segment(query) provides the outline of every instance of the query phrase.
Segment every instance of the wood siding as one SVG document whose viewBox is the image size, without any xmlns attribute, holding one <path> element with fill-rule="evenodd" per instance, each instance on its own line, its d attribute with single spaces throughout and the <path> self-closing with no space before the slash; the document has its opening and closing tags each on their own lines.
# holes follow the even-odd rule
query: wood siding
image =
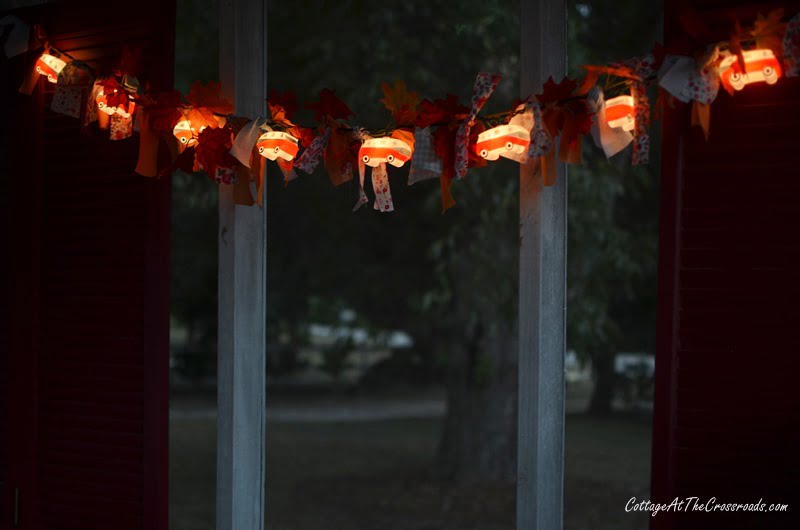
<svg viewBox="0 0 800 530">
<path fill-rule="evenodd" d="M 38 228 L 32 235 L 35 256 L 34 301 L 36 318 L 32 351 L 35 356 L 33 393 L 35 419 L 28 440 L 34 445 L 31 457 L 20 473 L 27 475 L 21 488 L 25 501 L 20 520 L 21 528 L 52 529 L 165 529 L 167 524 L 168 324 L 169 180 L 146 179 L 133 173 L 138 151 L 138 138 L 111 142 L 106 131 L 81 131 L 79 120 L 54 113 L 48 109 L 55 85 L 40 81 L 33 99 L 35 110 L 29 141 L 35 150 L 33 160 L 17 160 L 17 174 L 24 175 L 34 208 L 25 201 L 15 207 L 14 217 L 18 222 L 31 217 Z M 107 13 L 125 8 L 97 2 L 68 3 L 63 2 L 30 11 L 32 19 L 44 24 L 54 45 L 102 72 L 119 56 L 123 45 L 142 44 L 149 68 L 141 77 L 159 88 L 172 85 L 173 3 L 141 2 L 118 18 Z"/>
<path fill-rule="evenodd" d="M 711 110 L 711 139 L 706 143 L 699 128 L 689 125 L 688 106 L 679 105 L 664 116 L 658 336 L 652 489 L 654 499 L 661 502 L 693 496 L 727 502 L 789 503 L 788 514 L 661 514 L 651 520 L 652 529 L 703 528 L 797 528 L 800 472 L 800 395 L 795 391 L 800 365 L 800 340 L 797 335 L 800 257 L 800 173 L 796 159 L 800 144 L 800 79 L 781 79 L 775 86 L 752 85 L 731 97 L 722 89 Z M 772 7 L 770 3 L 694 2 L 699 12 L 720 37 L 736 15 L 745 25 Z M 678 2 L 667 2 L 667 36 L 681 32 L 677 24 Z"/>
</svg>

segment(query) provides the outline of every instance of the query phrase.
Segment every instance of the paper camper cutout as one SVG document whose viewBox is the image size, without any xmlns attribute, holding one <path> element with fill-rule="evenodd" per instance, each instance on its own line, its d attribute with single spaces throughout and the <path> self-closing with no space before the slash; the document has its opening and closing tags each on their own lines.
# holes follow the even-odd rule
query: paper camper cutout
<svg viewBox="0 0 800 530">
<path fill-rule="evenodd" d="M 776 83 L 782 74 L 781 66 L 771 49 L 757 49 L 743 52 L 745 64 L 745 71 L 743 72 L 735 54 L 724 59 L 720 65 L 720 75 L 722 84 L 728 88 L 740 91 L 748 84 L 763 82 L 771 85 Z"/>
<path fill-rule="evenodd" d="M 181 149 L 197 145 L 197 132 L 191 127 L 191 123 L 186 118 L 178 122 L 173 129 L 173 135 L 179 140 L 179 146 Z"/>
<path fill-rule="evenodd" d="M 719 71 L 716 67 L 709 66 L 698 68 L 695 60 L 689 57 L 677 56 L 667 56 L 659 73 L 659 85 L 676 98 L 685 103 L 693 100 L 705 104 L 711 104 L 716 98 L 720 84 Z"/>
<path fill-rule="evenodd" d="M 43 53 L 37 60 L 35 64 L 35 71 L 41 75 L 46 76 L 49 82 L 53 83 L 57 83 L 59 75 L 66 65 L 65 61 L 52 55 L 45 53 Z"/>
<path fill-rule="evenodd" d="M 116 114 L 124 118 L 130 118 L 134 112 L 135 104 L 132 99 L 128 99 L 127 104 L 123 106 L 112 106 L 108 104 L 108 99 L 103 90 L 102 87 L 97 93 L 95 100 L 97 104 L 98 110 L 110 116 Z"/>
<path fill-rule="evenodd" d="M 633 140 L 633 135 L 631 130 L 626 130 L 622 127 L 611 127 L 611 121 L 616 122 L 615 118 L 610 120 L 607 114 L 607 102 L 605 102 L 603 91 L 598 87 L 594 87 L 588 94 L 587 101 L 592 111 L 595 115 L 591 129 L 591 135 L 596 145 L 601 148 L 607 157 L 613 156 L 625 149 Z M 632 100 L 625 103 L 633 104 Z M 630 96 L 621 96 L 630 98 L 634 99 Z M 612 98 L 612 101 L 618 98 Z"/>
<path fill-rule="evenodd" d="M 411 157 L 412 151 L 409 145 L 405 142 L 396 138 L 385 137 L 387 138 L 375 138 L 367 139 L 362 145 L 359 152 L 359 156 L 363 163 L 371 167 L 378 167 L 380 163 L 388 163 L 396 167 L 402 167 Z"/>
<path fill-rule="evenodd" d="M 260 154 L 269 160 L 274 161 L 278 158 L 288 161 L 292 161 L 296 156 L 299 151 L 299 140 L 287 132 L 273 131 L 263 133 L 258 139 L 256 145 Z"/>
<path fill-rule="evenodd" d="M 530 144 L 530 131 L 521 126 L 508 124 L 492 128 L 479 134 L 473 150 L 484 159 L 495 161 L 501 156 L 515 160 L 520 155 L 526 152 Z"/>
<path fill-rule="evenodd" d="M 635 110 L 633 97 L 628 95 L 623 95 L 607 100 L 605 106 L 605 117 L 609 126 L 613 128 L 617 128 L 621 127 L 624 131 L 632 131 L 635 127 Z"/>
</svg>

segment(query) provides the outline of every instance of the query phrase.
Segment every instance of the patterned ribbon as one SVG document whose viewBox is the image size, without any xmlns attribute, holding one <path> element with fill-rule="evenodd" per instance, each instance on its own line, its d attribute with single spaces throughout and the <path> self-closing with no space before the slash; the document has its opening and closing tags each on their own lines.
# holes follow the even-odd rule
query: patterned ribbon
<svg viewBox="0 0 800 530">
<path fill-rule="evenodd" d="M 394 210 L 388 176 L 385 163 L 381 163 L 376 167 L 372 168 L 371 174 L 373 189 L 375 193 L 375 200 L 373 204 L 373 209 L 383 212 L 390 212 Z"/>
<path fill-rule="evenodd" d="M 230 152 L 243 166 L 250 168 L 250 162 L 253 149 L 262 132 L 262 128 L 266 120 L 259 117 L 245 125 L 239 132 L 234 139 Z"/>
<path fill-rule="evenodd" d="M 88 66 L 84 63 L 80 61 L 70 61 L 64 68 L 59 75 L 53 98 L 51 105 L 51 109 L 55 112 L 75 118 L 80 118 L 82 114 L 83 106 L 86 102 L 85 96 L 88 91 L 88 87 L 92 86 L 94 79 Z"/>
<path fill-rule="evenodd" d="M 484 105 L 499 83 L 501 79 L 501 75 L 495 74 L 479 73 L 475 81 L 471 103 L 470 113 L 467 117 L 460 125 L 456 135 L 455 146 L 455 159 L 456 179 L 462 179 L 466 174 L 469 160 L 468 155 L 468 147 L 470 132 L 472 126 L 479 111 Z"/>
<path fill-rule="evenodd" d="M 408 179 L 408 184 L 410 185 L 423 180 L 438 178 L 442 172 L 442 162 L 434 150 L 432 136 L 430 128 L 416 128 L 414 135 L 416 140 L 415 147 Z"/>
<path fill-rule="evenodd" d="M 331 128 L 327 127 L 322 135 L 316 137 L 311 144 L 296 161 L 295 167 L 300 170 L 310 174 L 314 171 L 321 160 L 326 149 L 331 135 Z"/>
<path fill-rule="evenodd" d="M 785 75 L 788 77 L 796 77 L 800 76 L 800 12 L 790 19 L 787 25 L 782 44 L 785 64 Z"/>
<path fill-rule="evenodd" d="M 591 134 L 596 145 L 603 150 L 607 158 L 615 155 L 623 150 L 634 140 L 631 132 L 626 131 L 621 127 L 609 127 L 606 116 L 606 104 L 603 90 L 598 85 L 591 89 L 587 95 L 587 102 L 595 116 L 592 125 Z"/>
<path fill-rule="evenodd" d="M 693 100 L 705 104 L 711 104 L 717 96 L 720 84 L 718 68 L 711 66 L 699 67 L 693 58 L 680 56 L 666 56 L 660 73 L 659 85 L 680 101 L 687 103 Z"/>
<path fill-rule="evenodd" d="M 553 140 L 542 119 L 542 109 L 539 102 L 534 102 L 531 104 L 534 122 L 531 134 L 531 141 L 529 146 L 528 155 L 529 158 L 539 158 L 544 156 L 551 152 L 553 147 Z"/>
<path fill-rule="evenodd" d="M 364 189 L 365 176 L 366 168 L 366 164 L 359 158 L 358 162 L 359 178 L 359 197 L 352 211 L 355 212 L 363 205 L 368 203 L 369 201 Z M 356 134 L 361 143 L 365 142 L 370 137 L 364 129 L 360 128 Z"/>
<path fill-rule="evenodd" d="M 648 164 L 649 160 L 650 142 L 649 132 L 650 118 L 650 103 L 647 94 L 647 83 L 653 80 L 658 75 L 655 68 L 656 62 L 655 56 L 651 53 L 641 57 L 633 58 L 623 63 L 623 66 L 629 68 L 631 72 L 631 94 L 634 100 L 635 122 L 632 156 L 632 165 Z"/>
</svg>

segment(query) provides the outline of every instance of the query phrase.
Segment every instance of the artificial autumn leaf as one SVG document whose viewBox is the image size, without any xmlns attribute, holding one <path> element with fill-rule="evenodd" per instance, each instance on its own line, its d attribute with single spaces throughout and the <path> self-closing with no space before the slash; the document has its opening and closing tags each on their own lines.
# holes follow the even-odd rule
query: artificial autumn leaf
<svg viewBox="0 0 800 530">
<path fill-rule="evenodd" d="M 190 122 L 193 129 L 197 131 L 204 127 L 215 128 L 219 127 L 219 121 L 214 113 L 210 108 L 204 107 L 193 107 L 186 113 L 185 118 Z"/>
<path fill-rule="evenodd" d="M 280 108 L 283 113 L 283 118 L 288 121 L 292 118 L 299 107 L 296 94 L 292 91 L 286 91 L 281 93 L 273 89 L 269 94 L 267 100 L 273 120 L 279 121 L 275 116 L 275 112 L 273 111 L 273 107 Z"/>
<path fill-rule="evenodd" d="M 311 128 L 302 127 L 298 126 L 294 126 L 293 128 L 288 131 L 292 135 L 299 140 L 300 144 L 305 148 L 308 148 L 316 137 L 315 131 Z"/>
<path fill-rule="evenodd" d="M 352 131 L 343 129 L 338 123 L 334 123 L 331 130 L 331 135 L 324 156 L 324 163 L 332 184 L 337 186 L 352 179 L 352 169 L 356 163 L 356 158 L 352 156 L 351 143 L 352 145 Z"/>
<path fill-rule="evenodd" d="M 323 89 L 320 93 L 318 102 L 311 103 L 307 104 L 307 108 L 315 111 L 315 120 L 322 123 L 327 118 L 334 120 L 341 119 L 346 119 L 354 114 L 347 106 L 347 105 L 338 98 L 333 90 L 327 89 Z"/>
<path fill-rule="evenodd" d="M 119 68 L 122 74 L 127 74 L 135 76 L 140 76 L 145 69 L 145 65 L 143 57 L 143 48 L 141 44 L 132 45 L 127 44 L 123 46 L 121 56 Z"/>
<path fill-rule="evenodd" d="M 413 124 L 416 120 L 418 114 L 417 109 L 419 105 L 419 97 L 417 93 L 408 91 L 404 81 L 398 80 L 392 85 L 385 82 L 381 84 L 384 97 L 381 101 L 388 110 L 392 113 L 397 125 L 406 126 Z"/>
<path fill-rule="evenodd" d="M 413 154 L 415 143 L 415 137 L 413 132 L 405 129 L 397 129 L 391 133 L 391 137 L 398 139 L 406 143 L 409 147 Z"/>
<path fill-rule="evenodd" d="M 576 91 L 576 95 L 585 95 L 596 85 L 601 73 L 600 69 L 596 66 L 584 65 L 580 67 L 586 70 L 586 74 L 580 84 Z"/>
<path fill-rule="evenodd" d="M 552 77 L 549 77 L 543 86 L 543 90 L 542 94 L 538 94 L 534 97 L 543 105 L 546 105 L 559 102 L 568 98 L 573 94 L 577 86 L 577 81 L 565 77 L 560 83 L 556 84 Z"/>
<path fill-rule="evenodd" d="M 150 129 L 157 132 L 172 131 L 176 123 L 182 118 L 182 114 L 178 109 L 181 103 L 181 94 L 176 90 L 160 91 L 154 94 L 145 94 L 137 100 L 148 112 Z"/>
<path fill-rule="evenodd" d="M 230 130 L 226 128 L 215 128 L 207 127 L 198 134 L 198 144 L 196 148 L 196 159 L 198 163 L 202 165 L 209 177 L 213 180 L 218 168 L 229 169 L 236 166 L 237 161 L 229 152 L 232 145 L 233 136 Z"/>
<path fill-rule="evenodd" d="M 193 107 L 200 108 L 207 108 L 213 113 L 225 115 L 232 113 L 235 107 L 226 99 L 221 96 L 221 84 L 218 82 L 210 82 L 204 86 L 200 81 L 196 81 L 190 87 L 190 91 L 187 96 L 187 100 Z"/>
<path fill-rule="evenodd" d="M 592 124 L 592 114 L 583 100 L 574 100 L 565 105 L 560 108 L 562 124 L 559 152 L 559 157 L 563 162 L 570 163 L 581 163 L 582 159 L 582 152 L 581 145 L 583 136 L 590 133 Z"/>
<path fill-rule="evenodd" d="M 442 210 L 443 212 L 452 207 L 455 203 L 450 191 L 450 187 L 455 174 L 455 148 L 456 130 L 450 127 L 443 126 L 436 129 L 432 134 L 434 152 L 441 158 L 442 164 L 442 172 L 440 176 L 440 180 L 442 199 Z"/>
<path fill-rule="evenodd" d="M 182 171 L 190 175 L 193 171 L 195 160 L 195 146 L 186 147 L 173 161 L 170 165 L 160 172 L 160 176 L 168 176 L 178 170 Z"/>
<path fill-rule="evenodd" d="M 425 128 L 435 124 L 441 125 L 456 120 L 463 119 L 469 114 L 469 108 L 459 103 L 457 95 L 448 94 L 445 99 L 437 99 L 433 101 L 426 99 L 421 102 L 418 109 L 419 113 L 415 126 L 421 128 Z"/>
<path fill-rule="evenodd" d="M 679 17 L 680 24 L 685 33 L 697 42 L 707 42 L 713 39 L 710 38 L 711 33 L 703 18 L 696 9 L 685 4 L 681 9 Z"/>
<path fill-rule="evenodd" d="M 762 49 L 771 49 L 779 61 L 783 55 L 783 50 L 782 41 L 785 30 L 785 25 L 782 21 L 784 10 L 780 8 L 769 12 L 766 17 L 759 13 L 758 17 L 754 23 L 754 27 L 751 33 L 755 39 L 757 48 Z"/>
<path fill-rule="evenodd" d="M 286 127 L 291 127 L 295 125 L 288 119 L 286 114 L 286 110 L 282 107 L 278 105 L 273 105 L 268 103 L 270 114 L 272 121 L 276 123 L 281 124 Z"/>
<path fill-rule="evenodd" d="M 100 80 L 98 84 L 103 87 L 103 92 L 106 98 L 106 104 L 110 107 L 118 107 L 126 104 L 128 100 L 128 96 L 119 82 L 115 77 L 107 77 L 107 78 Z"/>
</svg>

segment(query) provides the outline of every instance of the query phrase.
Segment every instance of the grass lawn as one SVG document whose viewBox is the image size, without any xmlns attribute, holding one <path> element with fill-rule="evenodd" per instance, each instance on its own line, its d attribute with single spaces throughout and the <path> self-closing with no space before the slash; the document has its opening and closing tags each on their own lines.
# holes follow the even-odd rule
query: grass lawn
<svg viewBox="0 0 800 530">
<path fill-rule="evenodd" d="M 291 423 L 267 422 L 267 486 L 266 526 L 267 530 L 440 530 L 513 530 L 515 503 L 515 484 L 479 484 L 457 487 L 437 480 L 432 470 L 442 421 L 432 419 L 339 423 Z M 648 498 L 651 428 L 648 418 L 623 416 L 601 419 L 583 415 L 568 415 L 566 427 L 565 528 L 579 530 L 646 530 L 648 515 L 625 513 L 624 506 L 630 497 Z M 214 528 L 215 460 L 215 420 L 207 418 L 171 419 L 170 466 L 170 530 L 210 530 Z"/>
</svg>

